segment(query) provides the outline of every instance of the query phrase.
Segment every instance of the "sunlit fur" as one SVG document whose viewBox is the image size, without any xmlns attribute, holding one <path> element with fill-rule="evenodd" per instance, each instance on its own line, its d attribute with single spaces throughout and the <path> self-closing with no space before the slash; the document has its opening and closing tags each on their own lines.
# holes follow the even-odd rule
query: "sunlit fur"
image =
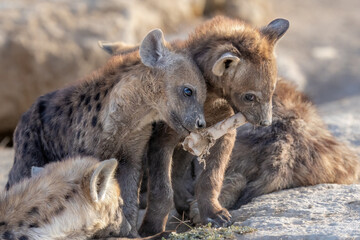
<svg viewBox="0 0 360 240">
<path fill-rule="evenodd" d="M 40 240 L 53 239 L 86 239 L 101 231 L 107 230 L 117 235 L 121 234 L 119 229 L 125 229 L 122 234 L 126 235 L 130 228 L 121 211 L 123 203 L 120 193 L 120 188 L 114 176 L 114 171 L 110 173 L 109 180 L 106 185 L 105 197 L 100 201 L 95 202 L 90 196 L 90 180 L 95 170 L 101 164 L 98 160 L 88 157 L 77 157 L 64 161 L 48 164 L 41 173 L 29 179 L 25 179 L 0 195 L 0 239 L 27 239 L 31 240 L 36 239 Z"/>
</svg>

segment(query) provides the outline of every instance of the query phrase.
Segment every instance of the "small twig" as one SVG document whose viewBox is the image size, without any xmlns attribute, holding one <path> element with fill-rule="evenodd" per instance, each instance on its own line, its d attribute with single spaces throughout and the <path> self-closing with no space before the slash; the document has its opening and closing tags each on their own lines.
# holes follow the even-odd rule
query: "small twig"
<svg viewBox="0 0 360 240">
<path fill-rule="evenodd" d="M 192 230 L 194 228 L 192 227 L 188 224 L 186 223 L 190 223 L 190 220 L 186 220 L 185 222 L 184 218 L 184 214 L 183 212 L 182 220 L 180 220 L 180 219 L 173 215 L 172 214 L 172 218 L 173 218 L 179 222 L 170 222 L 173 223 L 180 223 L 176 226 L 175 231 L 177 231 L 178 227 L 179 227 L 183 224 L 188 227 L 188 228 Z"/>
</svg>

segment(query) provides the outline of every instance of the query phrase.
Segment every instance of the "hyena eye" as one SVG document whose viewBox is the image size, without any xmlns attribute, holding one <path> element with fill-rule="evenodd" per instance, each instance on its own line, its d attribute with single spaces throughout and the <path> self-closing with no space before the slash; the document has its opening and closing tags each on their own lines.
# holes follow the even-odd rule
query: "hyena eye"
<svg viewBox="0 0 360 240">
<path fill-rule="evenodd" d="M 248 93 L 244 95 L 244 100 L 248 102 L 253 102 L 255 99 L 256 98 L 254 94 Z"/>
<path fill-rule="evenodd" d="M 183 92 L 184 96 L 188 97 L 192 96 L 193 92 L 190 88 L 186 87 L 184 87 Z"/>
</svg>

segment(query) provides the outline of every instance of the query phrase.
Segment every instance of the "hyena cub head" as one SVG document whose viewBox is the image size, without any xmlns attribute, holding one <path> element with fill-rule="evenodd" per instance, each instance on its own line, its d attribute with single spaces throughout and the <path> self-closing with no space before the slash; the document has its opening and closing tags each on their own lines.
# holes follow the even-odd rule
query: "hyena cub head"
<svg viewBox="0 0 360 240">
<path fill-rule="evenodd" d="M 73 181 L 79 185 L 78 200 L 74 195 L 74 201 L 68 203 L 70 210 L 64 213 L 67 217 L 76 219 L 77 218 L 79 222 L 83 221 L 82 230 L 93 236 L 126 236 L 130 230 L 130 225 L 125 218 L 122 212 L 123 199 L 121 197 L 121 193 L 118 182 L 114 177 L 118 163 L 116 159 L 105 160 L 101 162 L 91 157 L 80 157 L 82 158 L 69 159 L 64 162 L 66 166 L 62 168 L 62 162 L 50 164 L 44 168 L 32 168 L 32 176 L 37 174 L 40 178 L 42 173 L 45 176 L 52 176 L 69 182 Z M 79 209 L 75 213 L 71 211 L 71 208 Z"/>
<path fill-rule="evenodd" d="M 148 89 L 155 92 L 156 100 L 154 99 L 157 110 L 165 121 L 175 130 L 180 133 L 186 134 L 190 131 L 195 131 L 206 126 L 203 111 L 203 106 L 206 96 L 206 85 L 200 72 L 188 53 L 185 51 L 176 51 L 168 44 L 165 42 L 162 31 L 157 29 L 149 33 L 142 42 L 139 47 L 139 52 L 142 63 L 153 71 L 154 79 L 157 83 L 151 86 L 157 89 Z"/>
<path fill-rule="evenodd" d="M 267 126 L 271 124 L 272 120 L 272 96 L 275 88 L 277 77 L 277 70 L 274 52 L 275 43 L 280 39 L 287 30 L 289 26 L 289 21 L 282 19 L 277 19 L 273 21 L 265 27 L 259 30 L 249 26 L 240 21 L 221 17 L 217 17 L 201 26 L 192 34 L 187 42 L 188 47 L 192 50 L 193 57 L 204 74 L 205 78 L 214 91 L 218 92 L 222 97 L 226 98 L 235 110 L 243 113 L 246 117 L 248 121 L 255 125 Z"/>
<path fill-rule="evenodd" d="M 206 96 L 206 86 L 202 75 L 192 58 L 190 53 L 185 49 L 173 49 L 165 40 L 161 30 L 155 29 L 146 36 L 139 46 L 128 45 L 122 42 L 105 42 L 99 41 L 99 46 L 107 52 L 113 55 L 125 55 L 131 52 L 139 51 L 140 57 L 143 64 L 148 67 L 152 74 L 147 74 L 151 78 L 150 84 L 146 87 L 148 91 L 153 93 L 154 96 L 152 100 L 156 109 L 160 114 L 162 119 L 180 134 L 187 135 L 188 133 L 205 127 L 205 121 L 203 111 L 203 106 Z"/>
<path fill-rule="evenodd" d="M 126 236 L 131 228 L 121 212 L 123 201 L 120 195 L 120 188 L 114 177 L 117 161 L 113 159 L 100 162 L 92 157 L 70 159 L 46 165 L 44 169 L 33 167 L 32 172 L 33 177 L 13 186 L 4 196 L 0 196 L 0 220 L 6 228 L 9 235 L 16 237 L 25 236 L 29 239 L 85 239 L 94 235 L 101 236 L 109 235 Z"/>
</svg>

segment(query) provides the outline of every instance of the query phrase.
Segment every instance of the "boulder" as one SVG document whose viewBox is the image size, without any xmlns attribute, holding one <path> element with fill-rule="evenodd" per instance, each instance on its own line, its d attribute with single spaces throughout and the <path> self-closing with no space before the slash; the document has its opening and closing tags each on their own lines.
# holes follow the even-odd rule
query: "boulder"
<svg viewBox="0 0 360 240">
<path fill-rule="evenodd" d="M 258 197 L 248 204 L 243 206 L 238 210 L 231 212 L 232 216 L 236 223 L 242 226 L 248 226 L 257 229 L 255 232 L 239 237 L 239 239 L 333 239 L 358 238 L 360 235 L 360 184 L 349 185 L 322 184 L 310 187 L 304 187 L 280 191 Z"/>
<path fill-rule="evenodd" d="M 327 125 L 329 129 L 336 137 L 352 146 L 357 152 L 360 156 L 360 109 L 358 105 L 360 101 L 360 96 L 352 96 L 354 97 L 349 97 L 339 100 L 320 105 L 319 108 L 319 112 L 322 117 Z"/>
<path fill-rule="evenodd" d="M 22 113 L 26 111 L 38 96 L 65 86 L 86 75 L 103 65 L 108 57 L 97 45 L 97 40 L 122 41 L 133 43 L 138 43 L 152 28 L 161 28 L 168 34 L 182 29 L 177 26 L 191 21 L 203 12 L 204 0 L 161 1 L 153 0 L 135 0 L 79 1 L 63 0 L 55 1 L 21 0 L 15 0 L 0 3 L 0 68 L 1 83 L 0 94 L 0 136 L 13 131 Z"/>
</svg>

